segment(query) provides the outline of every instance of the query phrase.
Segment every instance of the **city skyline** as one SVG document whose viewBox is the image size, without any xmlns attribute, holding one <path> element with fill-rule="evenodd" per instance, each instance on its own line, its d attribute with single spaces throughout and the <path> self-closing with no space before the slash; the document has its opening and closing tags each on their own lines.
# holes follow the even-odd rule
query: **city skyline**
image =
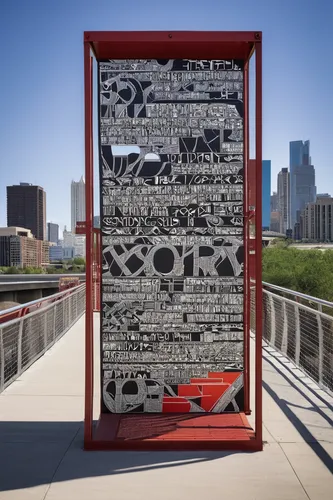
<svg viewBox="0 0 333 500">
<path fill-rule="evenodd" d="M 311 155 L 311 140 L 299 140 L 289 142 L 289 167 L 282 168 L 277 176 L 277 187 L 270 197 L 270 230 L 284 235 L 298 241 L 332 241 L 333 233 L 332 217 L 333 209 L 333 199 L 330 193 L 318 193 L 316 178 L 316 170 Z"/>
<path fill-rule="evenodd" d="M 272 178 L 289 163 L 288 141 L 310 138 L 313 159 L 316 169 L 318 191 L 333 191 L 333 182 L 329 176 L 332 164 L 328 146 L 333 132 L 330 114 L 325 111 L 332 106 L 332 73 L 324 70 L 327 64 L 326 49 L 332 45 L 330 32 L 333 6 L 326 1 L 319 1 L 269 2 L 257 1 L 250 4 L 242 0 L 225 8 L 224 2 L 208 0 L 203 4 L 184 1 L 181 5 L 171 0 L 167 5 L 146 1 L 143 6 L 130 1 L 127 14 L 123 17 L 123 6 L 105 1 L 81 1 L 79 16 L 76 2 L 69 0 L 48 3 L 32 0 L 17 8 L 11 1 L 3 7 L 0 25 L 4 36 L 9 37 L 14 31 L 17 35 L 3 55 L 3 73 L 16 76 L 1 81 L 0 106 L 5 119 L 0 126 L 1 157 L 0 204 L 0 226 L 5 225 L 5 187 L 23 180 L 42 185 L 48 196 L 47 219 L 58 223 L 61 228 L 70 226 L 70 183 L 72 178 L 79 179 L 84 173 L 83 86 L 83 30 L 149 30 L 153 19 L 153 29 L 194 30 L 263 30 L 263 122 L 264 126 L 263 157 L 272 160 Z M 95 121 L 95 175 L 96 193 L 98 189 L 97 122 Z M 33 48 L 32 57 L 22 58 L 22 48 L 27 39 Z M 314 96 L 318 88 L 326 100 L 323 107 Z M 23 94 L 21 77 L 17 76 L 17 60 L 20 60 L 20 75 L 24 75 Z M 309 31 L 320 31 L 320 37 L 309 37 Z M 96 198 L 95 206 L 97 215 L 99 203 Z M 174 16 L 175 7 L 180 15 Z"/>
<path fill-rule="evenodd" d="M 284 167 L 277 173 L 275 186 L 273 183 L 273 177 L 271 174 L 271 160 L 263 160 L 262 165 L 263 185 L 262 183 L 263 206 L 262 220 L 263 228 L 266 229 L 272 225 L 276 226 L 276 222 L 271 221 L 267 225 L 268 215 L 273 213 L 272 204 L 272 200 L 275 196 L 277 205 L 276 210 L 280 215 L 279 228 L 278 232 L 285 234 L 287 230 L 293 227 L 296 222 L 300 223 L 300 216 L 308 203 L 314 203 L 317 197 L 331 197 L 330 193 L 317 194 L 317 188 L 315 180 L 315 170 L 313 165 L 304 164 L 312 161 L 310 154 L 310 146 L 311 140 L 305 140 L 289 141 L 289 167 Z M 77 221 L 85 219 L 85 183 L 84 178 L 82 175 L 79 181 L 71 180 L 71 190 L 70 194 L 71 202 L 71 224 L 68 232 L 66 223 L 62 228 L 57 222 L 49 221 L 45 222 L 46 229 L 45 232 L 45 240 L 49 240 L 49 227 L 53 226 L 57 226 L 59 242 L 61 240 L 60 233 L 66 232 L 74 235 Z M 303 167 L 307 168 L 311 167 L 311 171 L 305 173 L 301 178 L 307 179 L 311 177 L 314 190 L 311 198 L 307 192 L 305 197 L 310 199 L 301 205 L 303 206 L 298 210 L 298 219 L 292 222 L 291 185 L 291 180 L 290 171 L 294 169 L 298 173 L 297 168 L 301 172 Z M 99 223 L 100 215 L 95 213 L 93 223 L 94 227 L 99 227 Z M 21 183 L 17 186 L 32 186 L 28 183 Z M 267 190 L 268 185 L 270 185 L 270 190 L 269 197 Z M 298 165 L 299 161 L 304 165 Z M 43 190 L 39 185 L 38 187 Z"/>
</svg>

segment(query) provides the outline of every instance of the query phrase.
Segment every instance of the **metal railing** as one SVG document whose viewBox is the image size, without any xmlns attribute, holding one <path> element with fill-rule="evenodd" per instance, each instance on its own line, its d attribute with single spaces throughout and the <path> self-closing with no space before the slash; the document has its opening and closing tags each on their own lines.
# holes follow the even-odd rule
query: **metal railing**
<svg viewBox="0 0 333 500">
<path fill-rule="evenodd" d="M 0 325 L 0 393 L 33 363 L 49 349 L 54 343 L 60 339 L 83 314 L 85 311 L 85 284 L 79 286 L 66 291 L 58 300 L 43 307 L 22 317 L 19 317 Z"/>
<path fill-rule="evenodd" d="M 68 288 L 67 289 L 48 296 L 43 298 L 38 299 L 22 304 L 17 305 L 0 311 L 0 325 L 9 322 L 10 320 L 22 317 L 41 308 L 48 306 L 48 305 L 57 301 L 72 293 L 74 289 L 79 287 L 83 285 L 77 285 L 76 287 Z"/>
<path fill-rule="evenodd" d="M 333 303 L 304 294 L 266 283 L 263 283 L 263 337 L 270 345 L 285 355 L 323 388 L 329 392 L 333 391 Z M 255 330 L 254 311 L 254 305 L 251 299 L 251 330 Z"/>
<path fill-rule="evenodd" d="M 289 298 L 319 311 L 328 313 L 328 314 L 333 316 L 333 302 L 331 302 L 302 293 L 288 289 L 275 285 L 263 281 L 263 286 L 264 290 L 270 291 L 282 296 L 283 297 Z"/>
</svg>

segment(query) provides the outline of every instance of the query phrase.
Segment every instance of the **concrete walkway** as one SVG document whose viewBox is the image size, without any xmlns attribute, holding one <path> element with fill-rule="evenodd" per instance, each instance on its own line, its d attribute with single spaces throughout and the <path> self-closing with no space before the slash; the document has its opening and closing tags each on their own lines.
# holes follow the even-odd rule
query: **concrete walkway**
<svg viewBox="0 0 333 500">
<path fill-rule="evenodd" d="M 246 500 L 331 500 L 333 496 L 333 400 L 273 350 L 264 346 L 264 451 L 260 453 L 209 452 L 86 452 L 82 450 L 83 434 L 82 427 L 84 382 L 83 353 L 84 322 L 83 317 L 61 340 L 0 396 L 0 500 L 104 500 L 108 499 L 121 500 L 217 500 L 240 497 Z M 96 366 L 96 419 L 98 416 L 98 366 Z M 98 354 L 98 317 L 96 317 L 96 350 Z"/>
</svg>

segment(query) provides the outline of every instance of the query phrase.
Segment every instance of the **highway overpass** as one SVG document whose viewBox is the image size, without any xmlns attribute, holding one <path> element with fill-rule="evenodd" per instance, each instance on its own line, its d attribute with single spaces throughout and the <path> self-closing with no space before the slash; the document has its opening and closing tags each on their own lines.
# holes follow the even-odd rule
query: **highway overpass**
<svg viewBox="0 0 333 500">
<path fill-rule="evenodd" d="M 85 274 L 5 274 L 0 274 L 0 303 L 5 302 L 13 302 L 22 304 L 30 301 L 49 296 L 55 293 L 59 290 L 59 279 L 66 276 L 73 277 L 79 277 L 81 282 L 85 282 Z"/>
</svg>

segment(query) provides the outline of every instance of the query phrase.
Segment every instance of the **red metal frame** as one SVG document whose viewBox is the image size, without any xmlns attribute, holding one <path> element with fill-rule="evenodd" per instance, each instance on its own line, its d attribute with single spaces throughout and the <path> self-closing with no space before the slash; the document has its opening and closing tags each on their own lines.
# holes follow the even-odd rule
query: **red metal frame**
<svg viewBox="0 0 333 500">
<path fill-rule="evenodd" d="M 100 312 L 100 308 L 101 296 L 100 292 L 101 288 L 101 230 L 96 228 L 92 230 L 94 235 L 93 248 L 93 312 Z"/>
<path fill-rule="evenodd" d="M 263 312 L 262 305 L 263 300 L 262 285 L 262 46 L 261 42 L 256 42 L 255 47 L 255 117 L 256 123 L 255 134 L 256 188 L 256 203 L 255 207 L 256 221 L 256 232 L 255 236 L 256 246 L 256 277 L 255 288 L 256 314 L 255 359 L 256 372 L 255 381 L 255 429 L 257 441 L 262 443 L 262 316 Z"/>
<path fill-rule="evenodd" d="M 93 247 L 93 147 L 93 98 L 92 85 L 93 67 L 89 44 L 84 43 L 84 67 L 85 121 L 85 181 L 86 225 L 86 303 L 85 326 L 85 407 L 84 430 L 84 442 L 89 443 L 92 439 L 93 413 L 93 357 L 94 353 L 93 346 L 93 305 L 92 296 L 93 278 L 92 267 L 93 261 L 92 257 Z"/>
<path fill-rule="evenodd" d="M 249 149 L 249 61 L 247 60 L 244 66 L 244 145 L 244 190 L 243 194 L 244 198 L 243 208 L 244 220 L 244 297 L 244 311 L 243 309 L 244 319 L 244 410 L 245 414 L 250 414 L 250 347 L 249 343 L 250 337 L 250 297 L 248 284 L 249 280 L 249 249 L 248 240 L 249 232 L 248 213 L 249 209 L 248 194 L 248 171 Z"/>
<path fill-rule="evenodd" d="M 249 230 L 249 234 L 253 225 L 255 228 L 256 221 L 255 210 L 254 210 L 256 203 L 256 161 L 251 158 L 248 162 L 248 191 L 249 215 L 248 220 Z M 250 287 L 250 281 L 255 279 L 255 241 L 249 235 L 248 245 L 249 251 L 248 255 L 249 277 L 249 289 Z"/>
<path fill-rule="evenodd" d="M 242 59 L 245 63 L 245 73 L 244 102 L 245 106 L 244 135 L 245 178 L 248 185 L 249 175 L 249 132 L 248 103 L 249 97 L 248 64 L 252 54 L 256 52 L 256 80 L 255 84 L 256 106 L 256 183 L 261 186 L 262 172 L 262 53 L 261 46 L 262 36 L 261 32 L 151 32 L 84 32 L 85 149 L 86 209 L 86 319 L 85 346 L 85 406 L 84 443 L 85 449 L 101 449 L 128 448 L 129 443 L 122 445 L 94 439 L 93 434 L 93 266 L 94 259 L 93 222 L 93 151 L 92 136 L 93 132 L 92 119 L 92 66 L 91 49 L 98 61 L 106 59 L 184 58 L 203 59 Z M 262 210 L 261 189 L 256 189 L 255 212 L 256 222 L 256 344 L 255 348 L 256 368 L 255 393 L 255 421 L 254 438 L 248 441 L 230 440 L 207 442 L 199 441 L 175 442 L 171 445 L 165 442 L 157 442 L 137 441 L 130 444 L 131 449 L 171 449 L 243 449 L 256 451 L 262 449 L 262 296 L 261 270 L 262 232 L 260 223 Z M 249 396 L 250 360 L 249 352 L 250 302 L 249 283 L 251 258 L 249 258 L 250 242 L 248 237 L 249 223 L 249 192 L 244 192 L 245 231 L 244 235 L 245 257 L 244 273 L 245 277 L 244 336 L 244 378 L 246 386 L 245 395 L 245 411 L 250 413 Z M 101 262 L 99 268 L 101 273 Z"/>
</svg>

